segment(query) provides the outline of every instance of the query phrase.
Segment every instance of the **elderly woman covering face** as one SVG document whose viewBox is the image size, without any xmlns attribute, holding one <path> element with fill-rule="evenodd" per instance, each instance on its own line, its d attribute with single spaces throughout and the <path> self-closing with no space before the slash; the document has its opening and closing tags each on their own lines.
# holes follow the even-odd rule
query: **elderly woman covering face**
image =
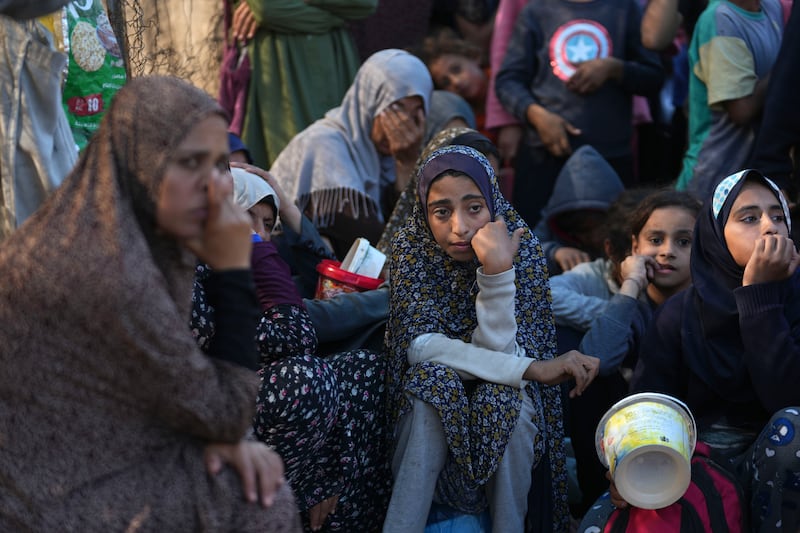
<svg viewBox="0 0 800 533">
<path fill-rule="evenodd" d="M 401 50 L 387 49 L 374 54 L 364 62 L 339 106 L 296 136 L 276 159 L 270 170 L 280 185 L 333 244 L 334 252 L 342 259 L 355 238 L 364 237 L 376 243 L 397 197 L 411 178 L 425 133 L 425 117 L 429 109 L 432 82 L 426 66 L 414 56 Z"/>
</svg>

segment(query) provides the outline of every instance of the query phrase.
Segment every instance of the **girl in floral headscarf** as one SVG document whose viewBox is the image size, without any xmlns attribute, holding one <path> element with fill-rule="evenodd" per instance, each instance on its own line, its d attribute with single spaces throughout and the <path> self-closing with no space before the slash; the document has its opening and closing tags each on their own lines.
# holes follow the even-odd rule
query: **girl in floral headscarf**
<svg viewBox="0 0 800 533">
<path fill-rule="evenodd" d="M 482 154 L 466 146 L 450 146 L 434 152 L 418 171 L 417 201 L 411 218 L 393 239 L 390 269 L 391 291 L 387 344 L 390 360 L 390 412 L 395 427 L 394 486 L 384 531 L 422 531 L 433 500 L 466 513 L 478 513 L 490 507 L 494 531 L 524 531 L 532 469 L 541 463 L 548 464 L 552 483 L 541 497 L 548 499 L 556 530 L 567 529 L 566 485 L 560 388 L 551 386 L 575 376 L 577 383 L 571 394 L 580 394 L 597 373 L 598 360 L 572 351 L 554 359 L 555 339 L 544 260 L 537 240 L 500 193 L 491 165 Z"/>
<path fill-rule="evenodd" d="M 709 444 L 739 478 L 749 499 L 753 531 L 799 531 L 800 515 L 800 407 L 800 391 L 800 275 L 797 270 L 800 258 L 789 236 L 791 223 L 787 206 L 777 186 L 756 170 L 745 170 L 723 179 L 696 222 L 691 255 L 692 287 L 666 301 L 657 312 L 645 336 L 633 385 L 633 390 L 663 392 L 685 400 L 697 420 L 699 439 Z"/>
</svg>

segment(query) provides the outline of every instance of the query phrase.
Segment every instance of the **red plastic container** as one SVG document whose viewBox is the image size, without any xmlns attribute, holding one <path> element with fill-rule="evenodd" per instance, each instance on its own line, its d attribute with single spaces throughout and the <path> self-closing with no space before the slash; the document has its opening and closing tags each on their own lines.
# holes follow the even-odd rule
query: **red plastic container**
<svg viewBox="0 0 800 533">
<path fill-rule="evenodd" d="M 382 284 L 383 280 L 379 278 L 373 278 L 360 275 L 344 270 L 340 268 L 341 263 L 333 260 L 325 259 L 318 264 L 316 269 L 319 274 L 318 282 L 315 297 L 317 299 L 328 299 L 338 294 L 344 293 L 359 292 L 376 289 Z"/>
</svg>

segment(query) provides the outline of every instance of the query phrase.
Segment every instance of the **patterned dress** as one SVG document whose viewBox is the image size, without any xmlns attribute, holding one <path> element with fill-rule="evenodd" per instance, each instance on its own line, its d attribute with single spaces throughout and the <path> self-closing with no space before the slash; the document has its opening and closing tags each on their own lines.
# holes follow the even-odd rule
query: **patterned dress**
<svg viewBox="0 0 800 533">
<path fill-rule="evenodd" d="M 306 530 L 310 531 L 308 510 L 328 497 L 340 495 L 335 512 L 330 514 L 324 526 L 323 531 L 380 531 L 387 504 L 391 481 L 385 444 L 385 358 L 375 353 L 364 350 L 345 352 L 326 358 L 316 357 L 317 339 L 315 330 L 306 310 L 301 305 L 281 304 L 264 311 L 256 333 L 261 362 L 261 383 L 256 403 L 254 431 L 257 438 L 274 448 L 284 460 L 287 479 L 295 494 Z M 192 330 L 202 348 L 213 334 L 213 309 L 206 304 L 202 283 L 209 273 L 208 266 L 199 265 L 196 272 Z"/>
</svg>

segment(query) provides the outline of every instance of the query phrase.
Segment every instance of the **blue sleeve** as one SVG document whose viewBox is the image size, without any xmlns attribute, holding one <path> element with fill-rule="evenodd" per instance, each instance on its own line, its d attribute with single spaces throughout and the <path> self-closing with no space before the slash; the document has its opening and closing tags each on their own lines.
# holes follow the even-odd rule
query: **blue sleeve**
<svg viewBox="0 0 800 533">
<path fill-rule="evenodd" d="M 595 317 L 604 312 L 611 296 L 606 283 L 604 279 L 598 279 L 596 275 L 574 269 L 567 272 L 550 278 L 550 284 L 552 300 L 552 310 L 556 324 L 560 326 L 566 326 L 582 332 L 587 331 Z"/>
<path fill-rule="evenodd" d="M 537 51 L 543 44 L 542 36 L 529 5 L 519 13 L 506 53 L 503 63 L 495 79 L 495 92 L 499 100 L 505 109 L 523 122 L 527 124 L 526 113 L 528 107 L 536 102 L 530 90 L 531 84 L 539 68 Z"/>
<path fill-rule="evenodd" d="M 611 299 L 603 312 L 594 319 L 580 343 L 578 351 L 588 355 L 600 358 L 600 375 L 608 375 L 616 372 L 628 356 L 634 350 L 638 340 L 642 335 L 646 321 L 643 308 L 646 304 L 626 295 L 616 294 Z"/>
</svg>

